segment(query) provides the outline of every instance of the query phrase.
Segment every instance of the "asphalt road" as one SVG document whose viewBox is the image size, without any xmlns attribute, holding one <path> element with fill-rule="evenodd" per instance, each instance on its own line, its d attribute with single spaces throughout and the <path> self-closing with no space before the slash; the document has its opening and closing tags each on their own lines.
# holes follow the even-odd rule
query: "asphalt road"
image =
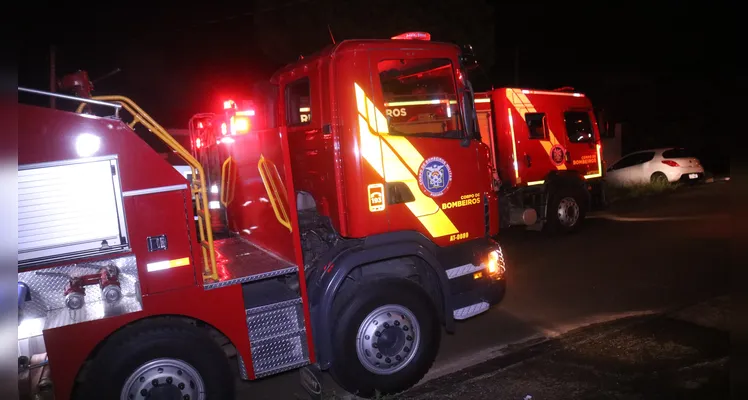
<svg viewBox="0 0 748 400">
<path fill-rule="evenodd" d="M 555 337 L 582 326 L 629 317 L 651 314 L 684 304 L 712 298 L 728 292 L 730 220 L 726 210 L 728 183 L 714 184 L 685 188 L 664 196 L 618 204 L 607 211 L 591 215 L 584 230 L 570 236 L 548 237 L 542 233 L 520 230 L 506 230 L 500 238 L 508 264 L 508 291 L 503 303 L 486 313 L 458 324 L 456 335 L 443 335 L 442 346 L 434 366 L 419 385 L 511 352 L 516 346 L 542 338 Z M 298 371 L 253 382 L 238 382 L 237 398 L 268 399 L 305 398 L 298 384 Z M 326 392 L 332 398 L 339 398 L 343 393 L 326 377 Z"/>
</svg>

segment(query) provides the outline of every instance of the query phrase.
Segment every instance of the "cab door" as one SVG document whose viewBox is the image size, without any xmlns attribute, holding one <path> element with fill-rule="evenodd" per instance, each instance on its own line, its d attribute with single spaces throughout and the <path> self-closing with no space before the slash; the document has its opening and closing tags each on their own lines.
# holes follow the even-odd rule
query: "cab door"
<svg viewBox="0 0 748 400">
<path fill-rule="evenodd" d="M 458 53 L 446 49 L 432 50 L 373 50 L 369 52 L 371 79 L 371 96 L 379 121 L 376 125 L 380 138 L 386 202 L 390 231 L 417 230 L 439 245 L 448 245 L 485 235 L 485 195 L 490 189 L 491 182 L 487 170 L 479 168 L 480 151 L 485 149 L 478 136 L 467 134 L 476 131 L 472 97 L 468 97 L 468 119 L 464 118 L 464 95 L 467 88 L 463 73 L 459 73 Z"/>
<path fill-rule="evenodd" d="M 567 169 L 579 172 L 582 176 L 595 177 L 601 176 L 598 149 L 599 135 L 595 127 L 595 121 L 592 109 L 582 108 L 572 108 L 564 111 L 563 117 L 566 134 L 564 138 L 566 145 L 565 164 Z"/>
</svg>

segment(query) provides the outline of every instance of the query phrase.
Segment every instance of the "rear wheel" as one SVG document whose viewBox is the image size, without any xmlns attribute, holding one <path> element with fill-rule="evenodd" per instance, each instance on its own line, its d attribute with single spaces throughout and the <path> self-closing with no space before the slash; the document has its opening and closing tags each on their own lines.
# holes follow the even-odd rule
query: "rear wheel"
<svg viewBox="0 0 748 400">
<path fill-rule="evenodd" d="M 332 343 L 336 344 L 331 372 L 335 379 L 344 389 L 359 396 L 370 397 L 377 393 L 388 394 L 401 392 L 416 384 L 426 373 L 434 362 L 439 345 L 441 332 L 435 308 L 428 295 L 416 283 L 400 278 L 388 278 L 364 283 L 335 300 L 336 317 Z"/>
<path fill-rule="evenodd" d="M 669 180 L 667 176 L 662 172 L 656 172 L 651 175 L 650 180 L 651 184 L 657 184 L 664 185 L 669 184 Z"/>
<path fill-rule="evenodd" d="M 221 348 L 201 329 L 191 325 L 154 321 L 145 323 L 141 326 L 126 328 L 115 336 L 99 353 L 94 360 L 88 375 L 75 395 L 76 399 L 95 399 L 204 400 L 233 398 L 234 384 L 227 360 Z"/>
<path fill-rule="evenodd" d="M 570 186 L 565 186 L 550 194 L 546 215 L 547 222 L 546 226 L 549 231 L 555 233 L 567 233 L 574 232 L 580 229 L 582 225 L 587 212 L 588 203 L 581 189 Z"/>
</svg>

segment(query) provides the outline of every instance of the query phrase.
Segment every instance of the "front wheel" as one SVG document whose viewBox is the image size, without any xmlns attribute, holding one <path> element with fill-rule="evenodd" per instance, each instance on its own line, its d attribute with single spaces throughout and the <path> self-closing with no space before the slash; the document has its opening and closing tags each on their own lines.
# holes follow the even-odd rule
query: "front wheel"
<svg viewBox="0 0 748 400">
<path fill-rule="evenodd" d="M 139 326 L 128 327 L 112 338 L 94 359 L 88 375 L 75 395 L 76 399 L 108 399 L 195 400 L 232 399 L 234 395 L 234 384 L 227 359 L 219 346 L 201 329 L 188 324 L 148 321 Z"/>
<path fill-rule="evenodd" d="M 418 285 L 405 279 L 389 278 L 360 284 L 346 295 L 342 294 L 335 302 L 337 312 L 333 340 L 336 345 L 331 373 L 337 382 L 346 390 L 359 396 L 370 397 L 376 393 L 391 394 L 406 390 L 418 382 L 426 373 L 433 363 L 439 346 L 441 333 L 436 310 L 430 298 Z"/>
<path fill-rule="evenodd" d="M 580 229 L 586 216 L 588 203 L 583 195 L 582 190 L 572 187 L 563 187 L 550 194 L 547 211 L 547 230 L 554 233 L 569 233 L 574 232 Z"/>
</svg>

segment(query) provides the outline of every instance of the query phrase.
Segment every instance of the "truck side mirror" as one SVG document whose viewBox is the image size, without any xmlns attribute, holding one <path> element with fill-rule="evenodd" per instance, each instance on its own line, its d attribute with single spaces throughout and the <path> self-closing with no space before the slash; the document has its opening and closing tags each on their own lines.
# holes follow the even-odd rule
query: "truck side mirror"
<svg viewBox="0 0 748 400">
<path fill-rule="evenodd" d="M 462 46 L 461 50 L 460 60 L 464 68 L 469 71 L 474 69 L 478 67 L 479 65 L 476 58 L 475 54 L 471 45 L 467 44 Z"/>
</svg>

